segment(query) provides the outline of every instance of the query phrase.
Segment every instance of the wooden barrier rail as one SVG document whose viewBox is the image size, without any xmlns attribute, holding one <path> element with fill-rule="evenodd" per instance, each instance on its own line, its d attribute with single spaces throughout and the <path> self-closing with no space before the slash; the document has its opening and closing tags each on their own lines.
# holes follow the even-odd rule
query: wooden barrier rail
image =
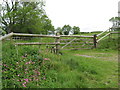
<svg viewBox="0 0 120 90">
<path fill-rule="evenodd" d="M 53 43 L 44 43 L 35 42 L 31 43 L 15 43 L 15 45 L 56 45 L 60 44 L 60 42 L 58 43 L 59 42 Z"/>
<path fill-rule="evenodd" d="M 17 33 L 13 33 L 13 36 L 20 36 L 33 37 L 49 37 L 56 38 L 61 36 L 56 36 L 46 35 L 34 34 L 25 34 Z"/>
<path fill-rule="evenodd" d="M 12 37 L 14 34 L 15 33 L 8 33 L 10 34 L 0 37 L 0 41 L 5 39 L 8 38 Z"/>
<path fill-rule="evenodd" d="M 93 38 L 95 36 L 90 36 L 78 35 L 60 35 L 60 37 L 75 37 L 88 38 Z"/>
<path fill-rule="evenodd" d="M 57 52 L 59 52 L 59 49 L 62 49 L 65 47 L 67 47 L 70 43 L 72 45 L 76 45 L 77 48 L 77 45 L 82 45 L 82 46 L 89 43 L 94 45 L 93 40 L 94 36 L 90 36 L 76 35 L 58 35 L 54 36 L 48 35 L 32 34 L 28 34 L 16 33 L 11 33 L 7 35 L 0 38 L 0 40 L 2 40 L 8 38 L 15 37 L 11 39 L 18 40 L 21 38 L 23 38 L 23 39 L 20 40 L 24 40 L 30 40 L 26 38 L 27 39 L 24 39 L 24 37 L 35 37 L 50 38 L 55 38 L 55 41 L 50 43 L 37 42 L 21 43 L 23 42 L 17 43 L 19 42 L 13 44 L 21 46 L 19 45 L 55 45 L 56 51 Z M 65 45 L 61 47 L 63 48 L 60 48 L 60 45 L 63 45 Z M 68 39 L 64 39 L 67 37 L 68 37 Z M 72 39 L 72 38 L 76 38 L 77 39 Z M 63 36 L 63 40 L 62 38 Z M 78 39 L 79 38 L 81 39 Z"/>
<path fill-rule="evenodd" d="M 111 34 L 119 34 L 120 32 L 111 32 Z"/>
<path fill-rule="evenodd" d="M 48 35 L 33 34 L 29 34 L 15 33 L 10 33 L 7 35 L 0 37 L 0 41 L 5 40 L 5 39 L 12 40 L 12 43 L 13 41 L 21 39 L 19 44 L 18 42 L 16 43 L 14 42 L 14 44 L 19 46 L 24 45 L 49 45 L 53 46 L 51 45 L 55 46 L 56 53 L 58 53 L 60 49 L 66 50 L 62 48 L 64 48 L 67 47 L 65 48 L 69 47 L 74 50 L 77 49 L 82 49 L 84 46 L 84 49 L 88 49 L 85 47 L 86 45 L 90 48 L 93 47 L 91 48 L 95 48 L 97 47 L 97 43 L 109 35 L 110 37 L 110 34 L 116 34 L 120 33 L 120 32 L 111 32 L 110 29 L 106 29 L 108 30 L 104 31 L 97 35 L 96 34 L 92 36 L 75 35 L 52 35 L 54 36 Z M 46 43 L 46 41 L 44 42 L 28 42 L 30 43 L 26 42 L 28 43 L 23 42 L 25 43 L 20 42 L 21 41 L 24 40 L 29 40 L 33 39 L 33 40 L 35 39 L 31 37 L 39 38 L 39 36 L 41 40 L 41 38 L 54 38 L 55 40 L 54 42 L 53 39 L 49 39 L 53 41 L 51 42 Z M 96 38 L 101 37 L 98 39 Z M 65 49 L 68 50 L 70 49 Z M 38 38 L 37 40 L 39 40 Z M 43 39 L 45 40 L 47 39 Z M 11 39 L 8 39 L 9 38 Z"/>
<path fill-rule="evenodd" d="M 112 33 L 109 33 L 105 35 L 96 41 L 98 42 L 107 36 L 111 34 Z"/>
<path fill-rule="evenodd" d="M 108 31 L 109 29 L 106 30 L 97 35 L 97 37 Z"/>
<path fill-rule="evenodd" d="M 58 53 L 60 49 L 63 49 L 65 47 L 71 47 L 71 48 L 73 47 L 78 47 L 78 50 L 79 49 L 84 46 L 87 45 L 88 45 L 89 49 L 91 46 L 95 48 L 97 47 L 97 43 L 107 36 L 111 34 L 118 33 L 116 32 L 109 32 L 105 35 L 101 37 L 101 38 L 97 40 L 97 37 L 101 36 L 101 35 L 109 30 L 109 29 L 105 31 L 104 31 L 101 33 L 97 35 L 96 34 L 92 36 L 75 35 L 52 35 L 54 36 L 48 35 L 33 34 L 29 34 L 15 33 L 11 33 L 2 37 L 0 37 L 0 40 L 3 40 L 9 38 L 14 37 L 14 40 L 19 40 L 16 38 L 23 38 L 23 39 L 20 40 L 30 40 L 28 39 L 24 39 L 24 36 L 25 37 L 29 38 L 30 37 L 35 37 L 40 38 L 38 37 L 43 38 L 53 38 L 56 40 L 54 41 L 51 39 L 49 39 L 53 41 L 51 42 L 47 42 L 49 43 L 43 42 L 31 42 L 27 43 L 29 42 L 25 43 L 26 42 L 22 43 L 23 42 L 18 43 L 18 42 L 13 44 L 21 46 L 22 45 L 55 45 L 56 53 Z M 80 47 L 78 46 L 82 46 Z M 77 49 L 77 48 L 74 48 L 76 49 Z M 67 37 L 69 38 L 66 38 Z"/>
</svg>

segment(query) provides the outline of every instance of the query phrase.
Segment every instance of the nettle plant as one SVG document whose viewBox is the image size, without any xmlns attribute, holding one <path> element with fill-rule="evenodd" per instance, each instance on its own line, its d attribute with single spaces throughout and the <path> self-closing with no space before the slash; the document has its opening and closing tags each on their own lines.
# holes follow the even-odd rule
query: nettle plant
<svg viewBox="0 0 120 90">
<path fill-rule="evenodd" d="M 43 83 L 42 82 L 46 80 L 46 70 L 48 69 L 50 62 L 49 64 L 50 59 L 49 58 L 45 58 L 42 56 L 43 55 L 34 51 L 30 51 L 32 52 L 27 52 L 23 55 L 18 57 L 17 59 L 15 55 L 15 58 L 11 58 L 9 61 L 9 63 L 7 60 L 3 61 L 2 66 L 2 73 L 3 87 L 7 88 L 8 86 L 8 88 L 13 87 L 11 88 L 20 87 L 28 87 L 26 88 L 33 87 L 41 86 L 39 85 Z"/>
</svg>

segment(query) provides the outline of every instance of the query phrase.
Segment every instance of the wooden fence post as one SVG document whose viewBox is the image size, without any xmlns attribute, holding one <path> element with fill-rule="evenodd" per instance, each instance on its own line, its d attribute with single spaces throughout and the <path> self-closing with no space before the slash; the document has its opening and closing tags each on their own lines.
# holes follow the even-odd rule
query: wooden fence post
<svg viewBox="0 0 120 90">
<path fill-rule="evenodd" d="M 109 40 L 111 36 L 111 35 L 112 34 L 109 34 Z M 109 33 L 111 32 L 109 27 Z"/>
<path fill-rule="evenodd" d="M 95 33 L 93 38 L 94 44 L 94 48 L 98 47 L 97 46 L 97 35 Z"/>
<path fill-rule="evenodd" d="M 60 43 L 60 37 L 56 37 L 56 44 L 57 42 L 55 50 L 56 49 L 55 51 L 57 51 L 54 53 L 58 54 L 59 53 Z M 60 36 L 59 33 L 56 33 L 56 36 Z"/>
</svg>

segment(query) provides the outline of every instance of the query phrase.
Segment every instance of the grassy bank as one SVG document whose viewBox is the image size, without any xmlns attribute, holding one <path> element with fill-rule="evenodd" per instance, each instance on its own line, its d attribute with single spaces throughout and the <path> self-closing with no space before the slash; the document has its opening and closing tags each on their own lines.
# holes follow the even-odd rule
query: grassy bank
<svg viewBox="0 0 120 90">
<path fill-rule="evenodd" d="M 10 43 L 3 43 L 3 59 L 2 57 L 3 64 L 2 62 L 3 67 L 2 76 L 3 84 L 3 88 L 113 88 L 118 87 L 118 62 L 117 54 L 118 54 L 117 50 L 107 49 L 100 49 L 84 50 L 64 51 L 60 51 L 64 54 L 62 55 L 56 55 L 47 51 L 39 50 L 40 49 L 36 46 L 26 46 L 16 47 L 13 45 L 8 44 Z"/>
</svg>

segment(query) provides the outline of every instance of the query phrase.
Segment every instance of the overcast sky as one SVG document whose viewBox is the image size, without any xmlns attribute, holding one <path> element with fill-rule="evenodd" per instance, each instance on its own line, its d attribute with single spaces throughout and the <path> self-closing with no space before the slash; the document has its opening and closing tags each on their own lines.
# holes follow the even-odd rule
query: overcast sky
<svg viewBox="0 0 120 90">
<path fill-rule="evenodd" d="M 81 29 L 81 31 L 86 31 L 84 32 L 91 31 L 103 31 L 107 29 L 112 26 L 112 23 L 108 20 L 112 17 L 118 16 L 118 1 L 120 1 L 120 0 L 45 0 L 46 2 L 46 4 L 45 9 L 48 16 L 51 19 L 52 23 L 55 27 L 55 28 L 64 26 L 66 23 L 66 25 L 68 24 L 72 26 L 79 26 Z M 2 0 L 0 0 L 1 3 Z"/>
<path fill-rule="evenodd" d="M 120 0 L 46 0 L 46 5 L 45 9 L 48 16 L 52 21 L 52 24 L 56 27 L 54 28 L 61 27 L 66 24 L 68 24 L 72 26 L 79 26 L 81 29 L 81 31 L 99 31 L 97 30 L 103 31 L 107 29 L 112 25 L 109 21 L 110 18 L 113 17 L 118 16 L 118 1 L 120 1 Z"/>
</svg>

